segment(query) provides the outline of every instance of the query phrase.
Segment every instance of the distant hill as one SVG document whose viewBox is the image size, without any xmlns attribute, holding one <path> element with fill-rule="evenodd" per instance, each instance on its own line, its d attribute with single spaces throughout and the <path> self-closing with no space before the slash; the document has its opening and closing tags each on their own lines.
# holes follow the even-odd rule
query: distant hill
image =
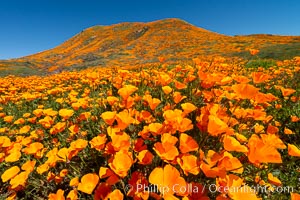
<svg viewBox="0 0 300 200">
<path fill-rule="evenodd" d="M 4 75 L 13 74 L 29 75 L 30 74 L 42 74 L 46 72 L 57 72 L 63 70 L 81 69 L 93 66 L 118 66 L 141 65 L 149 63 L 158 63 L 160 58 L 164 58 L 166 62 L 179 62 L 189 60 L 196 57 L 203 56 L 214 56 L 214 55 L 246 58 L 250 56 L 249 51 L 250 48 L 260 49 L 259 57 L 264 58 L 287 59 L 300 54 L 300 36 L 282 36 L 266 34 L 260 34 L 241 36 L 228 36 L 206 30 L 192 25 L 180 19 L 166 19 L 147 23 L 123 23 L 107 26 L 95 26 L 84 30 L 55 48 L 31 55 L 15 59 L 0 61 L 0 74 Z"/>
</svg>

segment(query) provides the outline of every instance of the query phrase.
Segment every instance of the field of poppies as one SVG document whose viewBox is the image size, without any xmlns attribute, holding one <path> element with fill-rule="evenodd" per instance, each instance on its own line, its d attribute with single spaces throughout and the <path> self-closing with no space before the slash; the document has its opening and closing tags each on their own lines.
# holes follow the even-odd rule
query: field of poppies
<svg viewBox="0 0 300 200">
<path fill-rule="evenodd" d="M 47 76 L 37 76 L 23 77 L 8 76 L 0 79 L 0 199 L 50 199 L 54 200 L 67 199 L 109 199 L 113 200 L 126 199 L 182 199 L 186 200 L 213 199 L 223 200 L 228 199 L 240 200 L 269 199 L 300 199 L 300 56 L 290 60 L 278 61 L 274 66 L 262 67 L 251 67 L 246 63 L 217 57 L 210 61 L 195 59 L 189 64 L 172 65 L 164 64 L 162 58 L 160 64 L 144 67 L 118 68 L 95 68 L 77 72 L 64 72 Z"/>
</svg>

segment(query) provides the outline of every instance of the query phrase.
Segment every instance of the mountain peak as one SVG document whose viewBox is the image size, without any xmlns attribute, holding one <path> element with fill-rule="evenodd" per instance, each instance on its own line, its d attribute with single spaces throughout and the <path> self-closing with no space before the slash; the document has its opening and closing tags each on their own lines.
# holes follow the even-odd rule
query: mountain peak
<svg viewBox="0 0 300 200">
<path fill-rule="evenodd" d="M 158 57 L 162 56 L 170 58 L 172 60 L 182 59 L 181 53 L 187 54 L 187 50 L 195 53 L 195 44 L 199 45 L 207 42 L 207 37 L 226 37 L 192 25 L 183 20 L 176 18 L 170 18 L 146 23 L 136 22 L 125 22 L 108 26 L 97 25 L 86 29 L 81 32 L 57 47 L 53 49 L 25 57 L 27 59 L 36 63 L 41 60 L 46 61 L 48 66 L 54 66 L 65 67 L 72 66 L 76 68 L 82 63 L 94 66 L 95 65 L 105 66 L 126 64 L 129 65 L 142 64 L 150 62 L 158 61 Z M 201 49 L 196 47 L 197 53 L 201 53 Z"/>
</svg>

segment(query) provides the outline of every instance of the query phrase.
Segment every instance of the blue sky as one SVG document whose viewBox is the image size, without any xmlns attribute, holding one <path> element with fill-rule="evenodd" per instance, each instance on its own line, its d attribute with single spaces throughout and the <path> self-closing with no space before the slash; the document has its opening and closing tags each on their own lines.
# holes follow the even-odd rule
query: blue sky
<svg viewBox="0 0 300 200">
<path fill-rule="evenodd" d="M 185 0 L 181 1 L 171 0 L 107 0 L 103 1 L 99 0 L 4 0 L 0 2 L 0 59 L 13 58 L 27 55 L 42 51 L 56 46 L 86 28 L 96 25 L 108 25 L 123 22 L 147 22 L 165 18 L 180 18 L 194 25 L 213 31 L 228 35 L 234 35 L 260 33 L 287 35 L 300 35 L 300 1 L 296 0 Z"/>
</svg>

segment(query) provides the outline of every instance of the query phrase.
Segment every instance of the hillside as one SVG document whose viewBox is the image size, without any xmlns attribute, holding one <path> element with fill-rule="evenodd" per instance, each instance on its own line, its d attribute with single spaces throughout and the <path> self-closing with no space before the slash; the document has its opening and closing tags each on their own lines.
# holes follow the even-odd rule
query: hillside
<svg viewBox="0 0 300 200">
<path fill-rule="evenodd" d="M 15 74 L 27 75 L 28 74 L 43 74 L 46 72 L 57 72 L 63 70 L 81 69 L 93 66 L 124 66 L 143 65 L 149 63 L 158 63 L 160 58 L 165 58 L 165 61 L 170 63 L 174 62 L 190 60 L 195 57 L 219 55 L 222 56 L 235 56 L 245 58 L 250 55 L 247 51 L 251 48 L 256 48 L 261 50 L 258 56 L 262 58 L 270 58 L 287 59 L 300 54 L 300 36 L 281 36 L 261 34 L 244 36 L 228 36 L 212 32 L 192 25 L 180 19 L 165 19 L 148 23 L 124 23 L 108 26 L 95 26 L 84 30 L 55 48 L 31 55 L 16 59 L 0 61 L 0 70 L 2 75 Z"/>
</svg>

